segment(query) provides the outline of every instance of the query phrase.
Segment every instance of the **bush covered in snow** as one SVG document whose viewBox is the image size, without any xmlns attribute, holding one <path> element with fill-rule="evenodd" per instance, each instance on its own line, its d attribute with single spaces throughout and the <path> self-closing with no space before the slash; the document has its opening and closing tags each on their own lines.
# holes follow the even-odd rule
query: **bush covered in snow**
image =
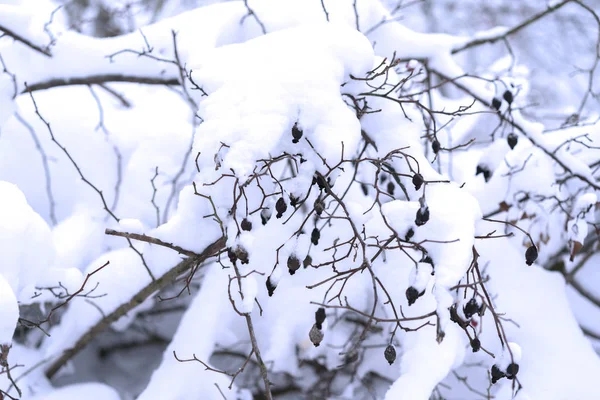
<svg viewBox="0 0 600 400">
<path fill-rule="evenodd" d="M 510 43 L 522 31 L 564 11 L 585 19 L 587 30 L 600 36 L 600 23 L 592 1 L 566 0 L 543 5 L 512 27 L 497 27 L 471 35 L 419 33 L 406 27 L 400 17 L 413 2 L 366 0 L 247 0 L 195 6 L 191 1 L 70 1 L 58 6 L 50 1 L 0 0 L 0 196 L 0 399 L 247 399 L 251 398 L 428 399 L 596 399 L 600 362 L 589 339 L 599 340 L 600 126 L 597 113 L 597 67 L 600 62 L 600 38 L 594 42 L 591 64 L 578 67 L 587 86 L 578 103 L 565 106 L 566 120 L 536 119 L 529 112 L 532 71 L 517 59 Z M 495 42 L 495 62 L 475 68 L 465 59 Z"/>
</svg>

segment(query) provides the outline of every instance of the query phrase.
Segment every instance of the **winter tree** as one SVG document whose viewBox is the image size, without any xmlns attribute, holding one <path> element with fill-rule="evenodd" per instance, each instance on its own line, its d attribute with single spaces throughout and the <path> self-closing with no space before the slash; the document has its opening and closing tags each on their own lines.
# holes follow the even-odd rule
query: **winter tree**
<svg viewBox="0 0 600 400">
<path fill-rule="evenodd" d="M 600 321 L 599 250 L 600 218 L 600 137 L 597 72 L 600 61 L 600 23 L 598 0 L 529 1 L 524 13 L 510 12 L 510 25 L 480 19 L 481 2 L 344 0 L 253 0 L 218 2 L 96 0 L 92 1 L 0 0 L 0 235 L 0 399 L 412 399 L 590 399 L 598 397 Z M 497 0 L 484 3 L 495 11 L 515 4 Z"/>
</svg>

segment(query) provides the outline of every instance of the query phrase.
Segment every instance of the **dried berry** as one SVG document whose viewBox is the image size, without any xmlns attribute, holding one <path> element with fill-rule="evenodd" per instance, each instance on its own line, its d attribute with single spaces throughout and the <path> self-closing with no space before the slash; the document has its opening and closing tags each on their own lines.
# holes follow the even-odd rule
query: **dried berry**
<svg viewBox="0 0 600 400">
<path fill-rule="evenodd" d="M 494 109 L 499 110 L 501 106 L 501 100 L 497 98 L 493 98 L 491 105 Z"/>
<path fill-rule="evenodd" d="M 227 249 L 227 254 L 229 259 L 232 264 L 235 264 L 237 260 L 237 257 L 235 253 L 231 247 Z"/>
<path fill-rule="evenodd" d="M 391 344 L 390 344 L 385 348 L 384 355 L 384 356 L 386 360 L 391 365 L 393 364 L 396 359 L 396 351 L 395 347 Z"/>
<path fill-rule="evenodd" d="M 284 213 L 285 213 L 287 209 L 287 205 L 283 197 L 282 197 L 278 199 L 276 203 L 276 209 L 277 213 L 276 218 L 281 218 Z"/>
<path fill-rule="evenodd" d="M 293 138 L 292 142 L 294 143 L 298 143 L 298 141 L 302 138 L 303 134 L 303 132 L 302 130 L 298 128 L 297 124 L 294 124 L 293 128 L 292 126 L 292 134 Z"/>
<path fill-rule="evenodd" d="M 496 365 L 494 364 L 491 369 L 492 383 L 494 384 L 499 380 L 506 376 L 504 372 Z"/>
<path fill-rule="evenodd" d="M 266 225 L 267 221 L 268 222 L 272 215 L 272 210 L 268 208 L 264 208 L 260 213 L 262 225 Z"/>
<path fill-rule="evenodd" d="M 408 301 L 408 305 L 411 306 L 424 292 L 420 294 L 417 289 L 412 286 L 410 286 L 406 291 L 406 297 Z"/>
<path fill-rule="evenodd" d="M 394 195 L 395 187 L 394 183 L 391 180 L 387 185 L 387 192 L 391 195 L 393 196 Z"/>
<path fill-rule="evenodd" d="M 241 229 L 245 231 L 251 231 L 252 227 L 252 224 L 248 219 L 244 218 L 241 223 Z"/>
<path fill-rule="evenodd" d="M 311 234 L 311 243 L 316 246 L 318 244 L 320 237 L 320 233 L 319 229 L 315 227 L 312 231 Z"/>
<path fill-rule="evenodd" d="M 292 207 L 296 207 L 297 206 L 299 202 L 299 198 L 296 197 L 292 195 L 290 195 L 290 204 Z"/>
<path fill-rule="evenodd" d="M 515 363 L 510 363 L 512 364 L 509 364 L 506 370 L 506 377 L 511 380 L 514 379 L 519 371 L 519 365 Z"/>
<path fill-rule="evenodd" d="M 506 90 L 503 95 L 503 99 L 510 105 L 513 101 L 513 95 L 511 91 L 507 90 Z"/>
<path fill-rule="evenodd" d="M 450 320 L 455 323 L 459 325 L 459 326 L 464 329 L 470 324 L 467 322 L 462 320 L 458 314 L 457 312 L 456 305 L 454 304 L 449 308 L 450 314 Z"/>
<path fill-rule="evenodd" d="M 320 197 L 316 199 L 314 203 L 314 210 L 316 214 L 320 216 L 324 210 L 325 206 L 323 202 L 320 198 Z"/>
<path fill-rule="evenodd" d="M 428 255 L 424 255 L 420 261 L 420 262 L 425 263 L 429 263 L 433 268 L 434 266 L 434 264 L 432 258 Z"/>
<path fill-rule="evenodd" d="M 290 275 L 294 275 L 296 271 L 300 268 L 300 262 L 298 258 L 294 255 L 293 254 L 289 256 L 287 261 L 287 265 Z"/>
<path fill-rule="evenodd" d="M 303 261 L 303 265 L 305 269 L 306 268 L 312 264 L 312 257 L 309 255 L 307 255 Z"/>
<path fill-rule="evenodd" d="M 491 177 L 491 172 L 489 168 L 483 165 L 477 165 L 476 171 L 476 175 L 483 174 L 485 181 L 488 182 Z"/>
<path fill-rule="evenodd" d="M 316 324 L 317 328 L 322 329 L 322 325 L 326 318 L 325 308 L 321 307 L 315 312 L 315 326 Z"/>
<path fill-rule="evenodd" d="M 473 315 L 474 315 L 479 312 L 480 307 L 475 298 L 471 298 L 463 308 L 463 311 L 467 319 L 471 319 Z"/>
<path fill-rule="evenodd" d="M 427 223 L 429 219 L 430 216 L 429 209 L 426 205 L 425 207 L 420 207 L 417 212 L 416 216 L 415 223 L 417 226 L 421 226 Z"/>
<path fill-rule="evenodd" d="M 386 182 L 388 177 L 387 174 L 383 173 L 380 176 L 380 183 L 382 183 L 382 184 Z"/>
<path fill-rule="evenodd" d="M 267 278 L 266 285 L 268 292 L 269 297 L 271 297 L 273 294 L 277 286 L 275 283 L 274 285 L 272 281 L 270 276 Z"/>
<path fill-rule="evenodd" d="M 414 235 L 414 230 L 411 226 L 407 232 L 405 236 L 405 241 L 410 241 Z"/>
<path fill-rule="evenodd" d="M 537 260 L 538 256 L 538 251 L 536 246 L 535 245 L 531 245 L 526 251 L 525 255 L 526 259 L 526 263 L 529 267 L 530 266 Z"/>
<path fill-rule="evenodd" d="M 236 247 L 234 251 L 237 258 L 242 264 L 248 264 L 249 262 L 249 254 L 243 247 L 239 246 L 237 247 Z"/>
<path fill-rule="evenodd" d="M 416 173 L 412 178 L 412 182 L 415 188 L 415 190 L 419 191 L 424 182 L 424 179 L 422 175 L 418 173 Z"/>
<path fill-rule="evenodd" d="M 366 184 L 362 183 L 361 184 L 360 186 L 362 191 L 365 196 L 367 196 L 369 192 L 368 187 Z"/>
<path fill-rule="evenodd" d="M 480 340 L 476 337 L 469 341 L 473 352 L 478 352 L 481 348 L 481 344 Z"/>
<path fill-rule="evenodd" d="M 323 176 L 321 175 L 317 175 L 316 178 L 316 182 L 320 190 L 322 190 L 326 188 L 326 182 Z"/>
<path fill-rule="evenodd" d="M 309 337 L 311 341 L 315 347 L 318 347 L 322 341 L 324 337 L 324 334 L 321 329 L 320 329 L 314 324 L 311 329 L 309 333 Z"/>
<path fill-rule="evenodd" d="M 507 137 L 507 142 L 512 151 L 517 144 L 518 142 L 518 136 L 514 133 L 510 133 Z"/>
<path fill-rule="evenodd" d="M 436 154 L 440 151 L 441 147 L 441 146 L 438 140 L 437 139 L 434 139 L 433 143 L 432 141 L 432 149 L 435 154 Z"/>
</svg>

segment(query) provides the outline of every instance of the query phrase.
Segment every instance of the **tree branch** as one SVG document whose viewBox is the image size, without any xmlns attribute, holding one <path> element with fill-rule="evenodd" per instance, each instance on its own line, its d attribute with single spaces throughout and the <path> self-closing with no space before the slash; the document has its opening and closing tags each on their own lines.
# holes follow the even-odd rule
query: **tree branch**
<svg viewBox="0 0 600 400">
<path fill-rule="evenodd" d="M 52 57 L 52 55 L 48 49 L 45 49 L 35 44 L 17 33 L 2 25 L 0 25 L 0 31 L 4 33 L 4 36 L 10 37 L 19 42 L 20 42 L 34 50 L 48 57 Z"/>
<path fill-rule="evenodd" d="M 130 301 L 124 303 L 97 323 L 82 336 L 77 341 L 72 347 L 64 351 L 60 357 L 50 364 L 46 371 L 46 376 L 50 379 L 73 357 L 101 332 L 107 328 L 114 322 L 133 309 L 159 290 L 169 285 L 178 276 L 196 265 L 205 261 L 210 257 L 224 248 L 226 244 L 226 237 L 221 237 L 206 248 L 203 252 L 194 257 L 187 258 L 176 265 L 156 280 L 152 281 L 132 297 Z"/>
<path fill-rule="evenodd" d="M 57 78 L 37 83 L 29 84 L 22 93 L 44 90 L 58 87 L 74 85 L 85 85 L 102 84 L 110 82 L 121 82 L 145 84 L 156 85 L 180 85 L 176 78 L 166 78 L 150 77 L 136 76 L 117 74 L 106 74 L 104 75 L 97 75 L 84 77 L 64 78 Z"/>
</svg>

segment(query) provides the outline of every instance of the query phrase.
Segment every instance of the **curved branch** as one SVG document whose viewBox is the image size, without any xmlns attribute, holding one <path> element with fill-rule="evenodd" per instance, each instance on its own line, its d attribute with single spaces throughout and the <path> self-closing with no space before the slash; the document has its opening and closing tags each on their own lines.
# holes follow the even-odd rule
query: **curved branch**
<svg viewBox="0 0 600 400">
<path fill-rule="evenodd" d="M 2 36 L 7 36 L 25 45 L 39 53 L 45 55 L 43 56 L 52 57 L 52 55 L 48 49 L 45 49 L 35 44 L 24 37 L 13 31 L 5 26 L 0 25 L 0 31 L 5 34 Z"/>
</svg>

